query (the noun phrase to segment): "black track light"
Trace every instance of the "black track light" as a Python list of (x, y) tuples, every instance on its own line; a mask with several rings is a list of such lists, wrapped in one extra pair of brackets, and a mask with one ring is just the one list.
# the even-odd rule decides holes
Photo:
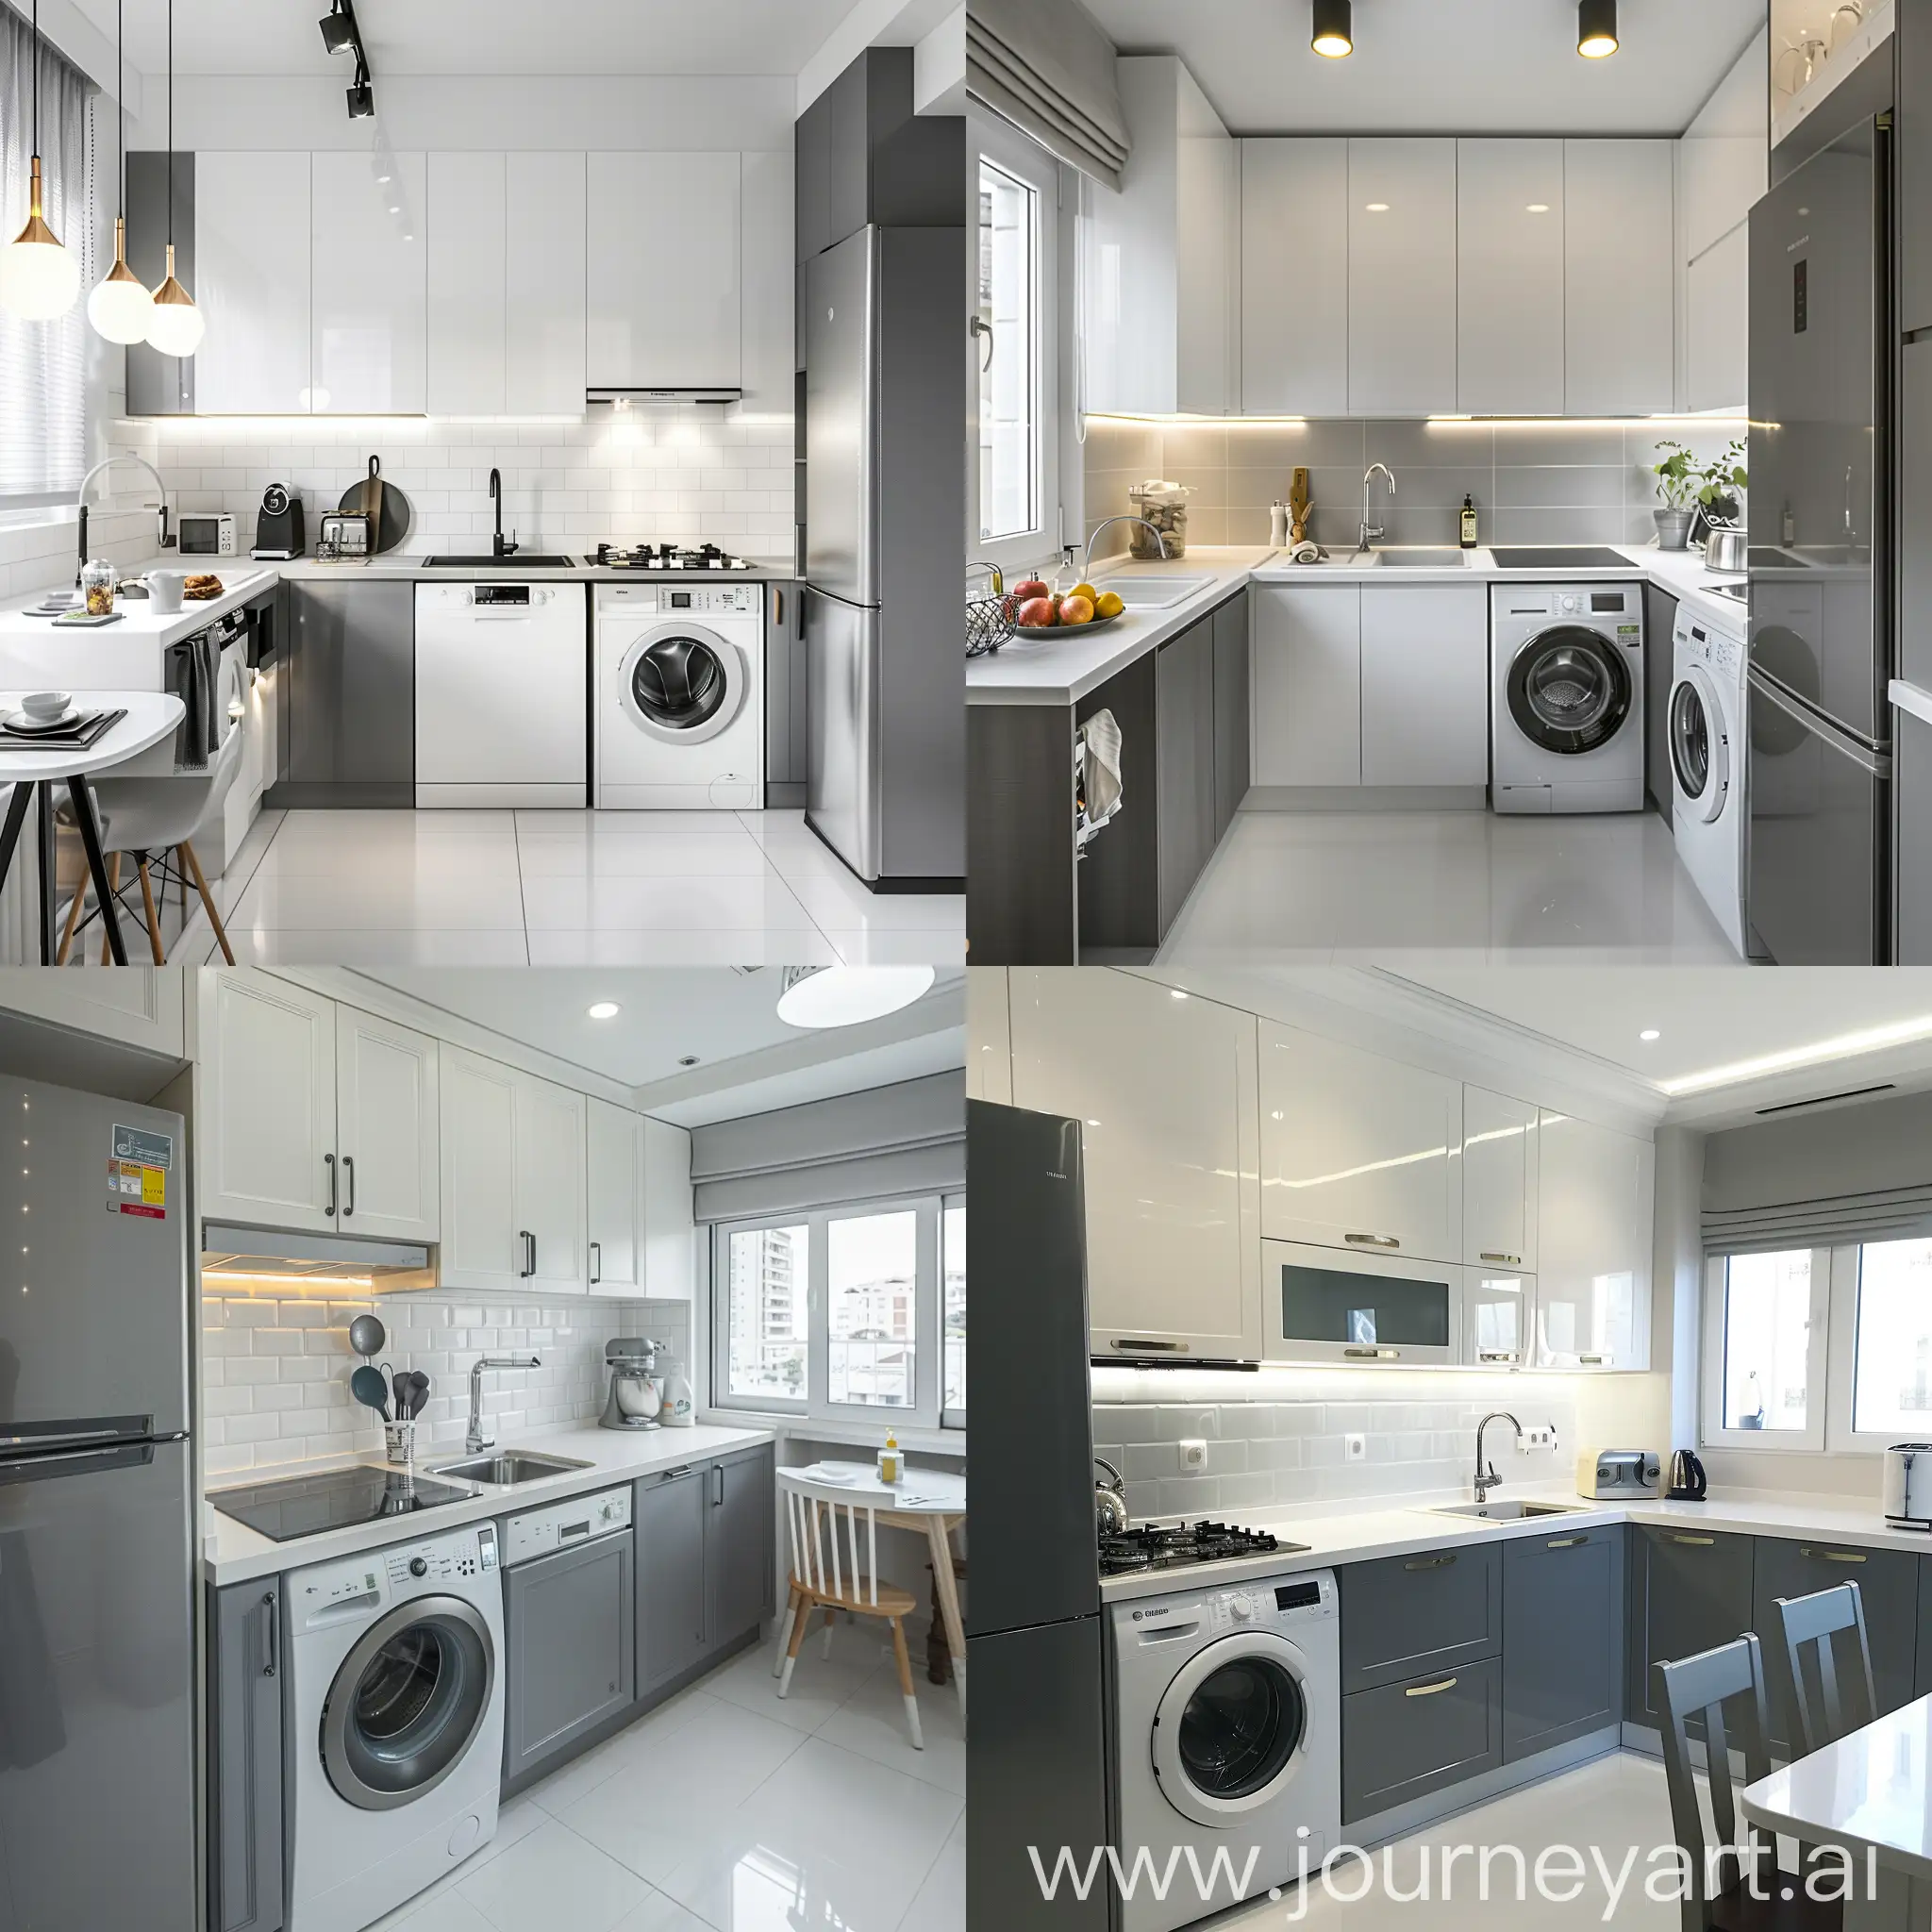
[(373, 92), (369, 78), (369, 72), (365, 62), (358, 58), (355, 83), (346, 92), (349, 118), (373, 118), (375, 114)]
[(1598, 59), (1607, 58), (1619, 50), (1616, 0), (1579, 0), (1577, 53), (1585, 58)]
[(350, 50), (355, 44), (357, 37), (353, 15), (343, 9), (339, 0), (334, 0), (330, 13), (320, 20), (320, 29), (325, 49), (331, 56)]
[(1331, 58), (1343, 58), (1353, 52), (1351, 0), (1312, 0), (1312, 25), (1311, 47), (1316, 54)]

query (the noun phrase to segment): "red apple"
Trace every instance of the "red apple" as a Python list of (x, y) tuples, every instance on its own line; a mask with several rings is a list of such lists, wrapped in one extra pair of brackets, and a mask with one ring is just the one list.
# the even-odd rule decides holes
[(1017, 585), (1014, 594), (1024, 603), (1030, 600), (1047, 597), (1050, 593), (1050, 586), (1034, 576)]
[(1036, 595), (1021, 603), (1017, 620), (1020, 627), (1050, 627), (1057, 620), (1052, 601), (1044, 595)]

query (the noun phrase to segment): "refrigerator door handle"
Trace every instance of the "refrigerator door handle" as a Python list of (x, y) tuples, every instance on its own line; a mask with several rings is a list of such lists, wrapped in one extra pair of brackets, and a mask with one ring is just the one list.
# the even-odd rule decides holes
[(1748, 674), (1751, 691), (1766, 700), (1832, 749), (1854, 761), (1873, 776), (1889, 780), (1892, 772), (1890, 756), (1874, 750), (1816, 712), (1808, 709), (1766, 674), (1753, 666)]
[(77, 1472), (59, 1466), (90, 1461), (112, 1468), (152, 1464), (155, 1445), (148, 1441), (135, 1443), (122, 1442), (92, 1448), (61, 1451), (14, 1461), (0, 1462), (0, 1484), (23, 1483)]
[(42, 1450), (70, 1444), (87, 1444), (144, 1440), (151, 1432), (152, 1416), (126, 1419), (126, 1425), (109, 1424), (98, 1427), (36, 1435), (0, 1435), (0, 1460), (10, 1459), (13, 1455), (38, 1453)]

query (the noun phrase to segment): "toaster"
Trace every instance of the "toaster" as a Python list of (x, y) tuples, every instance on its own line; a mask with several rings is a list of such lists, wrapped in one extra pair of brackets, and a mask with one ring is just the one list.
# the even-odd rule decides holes
[(1575, 1485), (1578, 1495), (1597, 1499), (1633, 1499), (1655, 1498), (1658, 1491), (1661, 1460), (1657, 1453), (1635, 1449), (1586, 1448), (1578, 1456)]
[(317, 558), (323, 561), (367, 562), (370, 553), (370, 519), (366, 514), (356, 512), (326, 512), (321, 516)]
[(1883, 1480), (1883, 1512), (1887, 1523), (1894, 1526), (1932, 1530), (1932, 1443), (1920, 1441), (1890, 1445), (1885, 1452)]

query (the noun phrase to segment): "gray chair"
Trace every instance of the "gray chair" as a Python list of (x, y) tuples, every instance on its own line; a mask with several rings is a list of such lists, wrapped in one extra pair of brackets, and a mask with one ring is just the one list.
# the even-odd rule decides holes
[[(1681, 1904), (1682, 1932), (1842, 1932), (1842, 1906), (1806, 1897), (1799, 1877), (1777, 1871), (1775, 1839), (1748, 1824), (1746, 1844), (1764, 1847), (1755, 1865), (1757, 1883), (1769, 1896), (1754, 1898), (1739, 1847), (1736, 1790), (1769, 1774), (1767, 1691), (1761, 1651), (1757, 1637), (1749, 1631), (1731, 1642), (1681, 1660), (1654, 1665), (1674, 1836), (1690, 1865), (1690, 1885)], [(1707, 1847), (1687, 1721), (1700, 1718), (1704, 1726), (1707, 1774), (1718, 1845)], [(1734, 1774), (1731, 1757), (1733, 1735), (1745, 1765), (1741, 1782)], [(1731, 1729), (1726, 1726), (1726, 1703), (1742, 1700)]]
[[(1851, 1581), (1800, 1598), (1774, 1600), (1782, 1630), (1793, 1701), (1806, 1754), (1816, 1751), (1873, 1721), (1877, 1712), (1871, 1652), (1858, 1585)], [(1841, 1695), (1840, 1664), (1833, 1641), (1844, 1632), (1852, 1637), (1851, 1700)], [(1811, 1644), (1810, 1664), (1820, 1692), (1816, 1708), (1809, 1693), (1806, 1650)]]

